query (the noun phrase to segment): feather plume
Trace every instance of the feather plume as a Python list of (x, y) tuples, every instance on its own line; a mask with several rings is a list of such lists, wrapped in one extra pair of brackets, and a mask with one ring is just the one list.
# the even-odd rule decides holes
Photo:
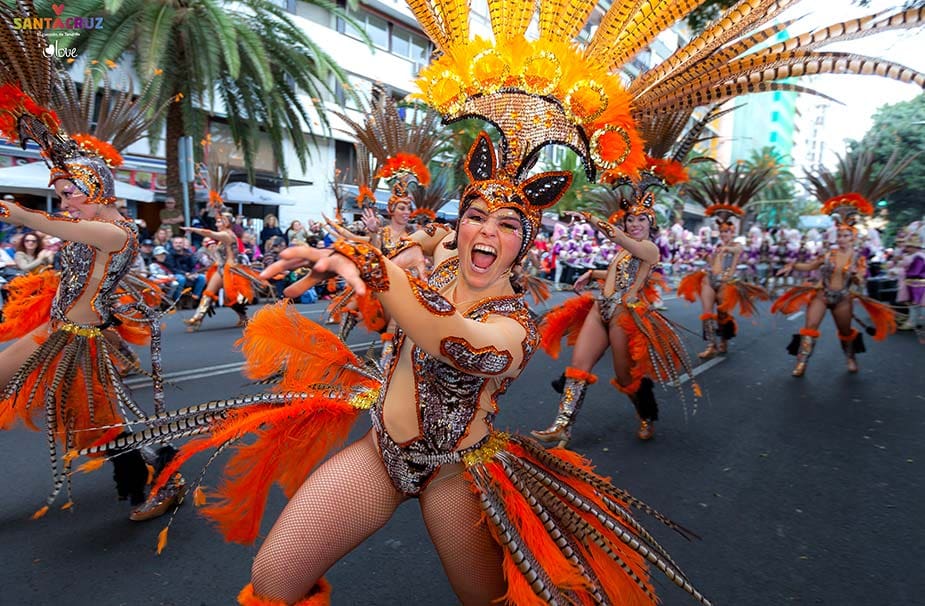
[(780, 313), (787, 315), (794, 313), (807, 306), (810, 302), (819, 292), (819, 287), (812, 285), (801, 285), (790, 289), (775, 300), (771, 307), (771, 313)]
[(60, 282), (60, 275), (53, 270), (23, 274), (13, 279), (7, 284), (8, 298), (4, 305), (4, 320), (0, 325), (0, 341), (22, 338), (50, 320), (51, 305)]
[(706, 277), (706, 271), (695, 271), (684, 276), (679, 283), (677, 290), (677, 295), (689, 302), (693, 302), (701, 297), (703, 282)]
[(897, 329), (895, 318), (895, 313), (889, 306), (868, 297), (859, 295), (853, 296), (859, 301), (869, 316), (876, 330), (873, 336), (874, 340), (878, 341), (882, 341), (886, 339), (888, 335), (895, 333)]
[(329, 381), (347, 366), (360, 364), (357, 357), (332, 333), (301, 315), (287, 300), (261, 309), (248, 324), (241, 339), (237, 343), (246, 358), (244, 372), (248, 378), (258, 380), (272, 376), (284, 368), (284, 376), (280, 386), (281, 391), (290, 391), (289, 386), (299, 391), (304, 385)]
[(573, 345), (582, 324), (594, 304), (594, 299), (589, 294), (577, 297), (570, 298), (561, 305), (549, 311), (544, 317), (539, 327), (541, 339), (540, 346), (552, 359), (558, 359), (560, 348), (560, 343), (563, 337), (568, 337), (569, 344)]

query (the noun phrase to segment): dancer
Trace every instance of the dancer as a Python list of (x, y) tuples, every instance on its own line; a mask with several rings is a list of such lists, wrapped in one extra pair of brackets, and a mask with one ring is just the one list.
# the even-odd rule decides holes
[[(106, 147), (84, 136), (81, 147), (63, 132), (54, 113), (42, 107), (11, 83), (0, 86), (0, 110), (15, 119), (0, 123), (1, 134), (10, 141), (36, 141), (51, 171), (51, 180), (67, 218), (22, 208), (14, 202), (3, 202), (0, 211), (4, 221), (50, 234), (66, 241), (61, 253), (60, 280), (55, 272), (44, 272), (17, 286), (23, 301), (32, 301), (28, 314), (22, 313), (4, 323), (4, 333), (27, 333), (0, 354), (0, 427), (9, 429), (18, 419), (35, 430), (39, 416), (45, 419), (53, 479), (53, 491), (33, 517), (43, 516), (64, 487), (68, 499), (63, 508), (71, 507), (70, 459), (58, 460), (58, 446), (73, 449), (108, 441), (123, 432), (124, 414), (143, 415), (121, 380), (115, 361), (125, 359), (103, 334), (106, 329), (122, 322), (115, 316), (130, 317), (139, 307), (119, 304), (117, 289), (138, 251), (137, 232), (133, 222), (124, 219), (114, 205), (114, 176), (104, 157), (89, 149), (100, 150)], [(106, 451), (113, 461), (118, 496), (140, 506), (144, 502), (148, 470), (139, 450)], [(103, 463), (102, 459), (89, 463), (91, 468)], [(173, 493), (168, 508), (177, 499)]]
[(874, 325), (867, 329), (876, 341), (881, 341), (896, 330), (894, 312), (887, 306), (863, 295), (867, 272), (866, 258), (856, 249), (859, 220), (874, 213), (870, 199), (877, 200), (900, 187), (898, 176), (912, 158), (898, 160), (895, 152), (876, 175), (869, 168), (874, 160), (871, 152), (864, 151), (839, 158), (837, 170), (821, 169), (814, 173), (807, 173), (810, 191), (824, 203), (822, 211), (833, 218), (836, 229), (836, 247), (808, 263), (788, 263), (778, 274), (787, 275), (794, 270), (808, 272), (819, 270), (822, 278), (816, 283), (809, 283), (791, 288), (775, 301), (771, 311), (789, 315), (806, 307), (806, 325), (794, 336), (787, 350), (798, 359), (792, 373), (793, 377), (802, 377), (820, 334), (819, 328), (827, 309), (831, 312), (850, 374), (858, 372), (856, 354), (866, 351), (860, 331), (851, 327), (854, 316), (853, 303), (856, 299), (865, 308)]
[[(219, 299), (219, 291), (224, 290), (224, 304), (234, 310), (238, 317), (236, 326), (243, 327), (248, 322), (247, 305), (255, 299), (257, 290), (272, 291), (268, 283), (249, 267), (236, 262), (238, 239), (232, 229), (236, 218), (229, 212), (218, 212), (215, 217), (217, 230), (185, 226), (180, 226), (183, 231), (204, 237), (203, 244), (213, 261), (206, 274), (206, 287), (195, 313), (191, 318), (184, 320), (188, 332), (195, 332), (200, 329), (203, 319), (208, 315), (214, 315), (214, 307)], [(209, 238), (213, 241), (207, 245), (205, 238)]]
[[(570, 183), (571, 173), (529, 173), (542, 146), (553, 142), (567, 145), (582, 156), (588, 176), (609, 182), (646, 166), (630, 107), (644, 117), (675, 103), (694, 105), (704, 96), (737, 94), (758, 84), (771, 91), (793, 85), (761, 81), (768, 75), (787, 76), (791, 65), (822, 64), (822, 71), (831, 71), (813, 51), (798, 56), (778, 70), (763, 69), (780, 59), (773, 47), (741, 72), (758, 76), (746, 86), (728, 86), (728, 56), (727, 39), (741, 52), (765, 36), (747, 36), (749, 28), (772, 16), (757, 11), (747, 19), (727, 19), (691, 43), (698, 53), (683, 49), (665, 69), (646, 72), (626, 92), (611, 74), (689, 10), (691, 4), (660, 3), (656, 13), (614, 3), (587, 45), (574, 43), (593, 7), (593, 2), (491, 3), (493, 37), (470, 39), (467, 3), (411, 2), (410, 8), (437, 48), (436, 58), (420, 75), (421, 98), (451, 122), (474, 116), (489, 120), (502, 134), (500, 163), (487, 136), (479, 136), (466, 162), (471, 182), (461, 198), (461, 228), (428, 244), (438, 263), (428, 285), (410, 277), (370, 246), (338, 242), (334, 253), (298, 247), (287, 254), (293, 262), (313, 262), (312, 273), (299, 287), (327, 277), (328, 270), (341, 275), (361, 294), (371, 291), (402, 327), (385, 381), (376, 392), (377, 377), (322, 339), (324, 331), (297, 314), (278, 310), (248, 328), (254, 348), (249, 355), (268, 374), (284, 369), (280, 392), (224, 401), (164, 416), (146, 435), (170, 435), (173, 422), (181, 420), (187, 433), (206, 432), (209, 438), (186, 445), (190, 454), (202, 448), (220, 448), (249, 431), (258, 431), (257, 442), (239, 447), (226, 500), (212, 507), (214, 515), (254, 518), (270, 484), (279, 480), (293, 497), (255, 560), (253, 582), (238, 598), (244, 604), (326, 603), (320, 578), (335, 561), (386, 522), (401, 500), (418, 496), (430, 534), (462, 604), (483, 604), (503, 599), (515, 604), (656, 602), (641, 555), (705, 603), (625, 510), (636, 501), (619, 493), (572, 452), (547, 452), (526, 438), (501, 436), (491, 428), (496, 398), (520, 372), (538, 340), (520, 299), (513, 296), (504, 275), (532, 242), (544, 207), (551, 205)], [(332, 417), (353, 417), (362, 405), (371, 406), (374, 430), (308, 475), (330, 446)], [(317, 372), (293, 353), (310, 355), (321, 344), (330, 372)], [(524, 37), (538, 9), (539, 40)], [(855, 61), (836, 69), (860, 69)]]
[(732, 312), (738, 304), (740, 316), (750, 317), (757, 311), (753, 302), (770, 298), (765, 288), (748, 281), (738, 274), (745, 249), (734, 241), (737, 231), (737, 223), (745, 213), (745, 207), (767, 182), (773, 167), (747, 168), (743, 165), (737, 164), (732, 167), (704, 176), (688, 190), (694, 200), (704, 206), (706, 217), (715, 217), (720, 241), (707, 256), (707, 266), (684, 277), (678, 285), (678, 295), (691, 302), (699, 298), (702, 304), (702, 335), (707, 344), (707, 349), (697, 355), (703, 361), (727, 353), (729, 340), (737, 335), (737, 324)]
[(574, 345), (572, 360), (565, 372), (558, 413), (551, 426), (544, 430), (532, 431), (532, 435), (543, 442), (563, 447), (570, 441), (572, 429), (588, 388), (598, 378), (590, 372), (609, 347), (613, 357), (614, 378), (610, 383), (619, 391), (627, 395), (635, 408), (639, 422), (637, 438), (650, 441), (655, 435), (654, 425), (658, 418), (658, 406), (653, 392), (654, 380), (666, 383), (676, 381), (680, 372), (692, 370), (680, 340), (668, 323), (651, 305), (656, 299), (655, 283), (662, 277), (652, 271), (661, 256), (653, 240), (657, 232), (653, 187), (665, 185), (657, 176), (648, 175), (638, 184), (632, 196), (623, 199), (622, 210), (613, 218), (618, 227), (588, 215), (587, 219), (622, 249), (606, 270), (588, 270), (574, 284), (578, 293), (592, 280), (604, 280), (600, 295), (597, 299), (585, 296), (569, 301), (547, 314), (541, 328), (543, 349), (554, 357), (558, 356), (559, 341), (566, 335)]

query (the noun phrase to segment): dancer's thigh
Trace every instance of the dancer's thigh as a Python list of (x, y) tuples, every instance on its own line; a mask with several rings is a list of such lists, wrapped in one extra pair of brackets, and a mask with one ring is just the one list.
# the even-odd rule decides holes
[(337, 561), (385, 524), (404, 498), (392, 485), (380, 458), (373, 436), (371, 432), (335, 455), (310, 475), (288, 504), (268, 535), (254, 562), (252, 576), (255, 592), (261, 596), (293, 602), (306, 595), (319, 578)]
[(491, 536), (487, 527), (482, 520), (482, 511), (476, 495), (462, 473), (458, 472), (434, 479), (419, 499), (425, 523), (451, 585), (460, 602), (465, 606), (487, 605), (493, 603), (507, 591), (503, 575), (501, 548)]

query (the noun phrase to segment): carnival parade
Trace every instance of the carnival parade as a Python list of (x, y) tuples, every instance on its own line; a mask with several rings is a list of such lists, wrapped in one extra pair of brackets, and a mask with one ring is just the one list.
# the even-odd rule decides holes
[(338, 3), (195, 0), (172, 2), (3, 0), (0, 4), (0, 350), (0, 539), (2, 604), (321, 606), (331, 604), (405, 605), (883, 604), (920, 602), (925, 409), (925, 68), (910, 49), (921, 42), (925, 3), (839, 0), (843, 8), (793, 0), (586, 1), (378, 0)]

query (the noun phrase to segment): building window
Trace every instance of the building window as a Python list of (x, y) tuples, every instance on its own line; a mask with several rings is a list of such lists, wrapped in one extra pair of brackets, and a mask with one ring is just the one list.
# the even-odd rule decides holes
[(779, 121), (780, 115), (781, 114), (777, 111), (772, 111), (771, 118), (771, 122), (775, 122)]
[(776, 132), (772, 132), (771, 134), (770, 132), (769, 143), (773, 143), (777, 142), (778, 138), (778, 133)]
[[(374, 46), (387, 51), (389, 50), (389, 22), (383, 18), (363, 10), (348, 10), (348, 15), (359, 24), (367, 35)], [(351, 35), (350, 27), (341, 32), (347, 35)]]
[(410, 33), (399, 28), (393, 25), (391, 39), (391, 52), (396, 55), (402, 57), (410, 57), (411, 50)]

